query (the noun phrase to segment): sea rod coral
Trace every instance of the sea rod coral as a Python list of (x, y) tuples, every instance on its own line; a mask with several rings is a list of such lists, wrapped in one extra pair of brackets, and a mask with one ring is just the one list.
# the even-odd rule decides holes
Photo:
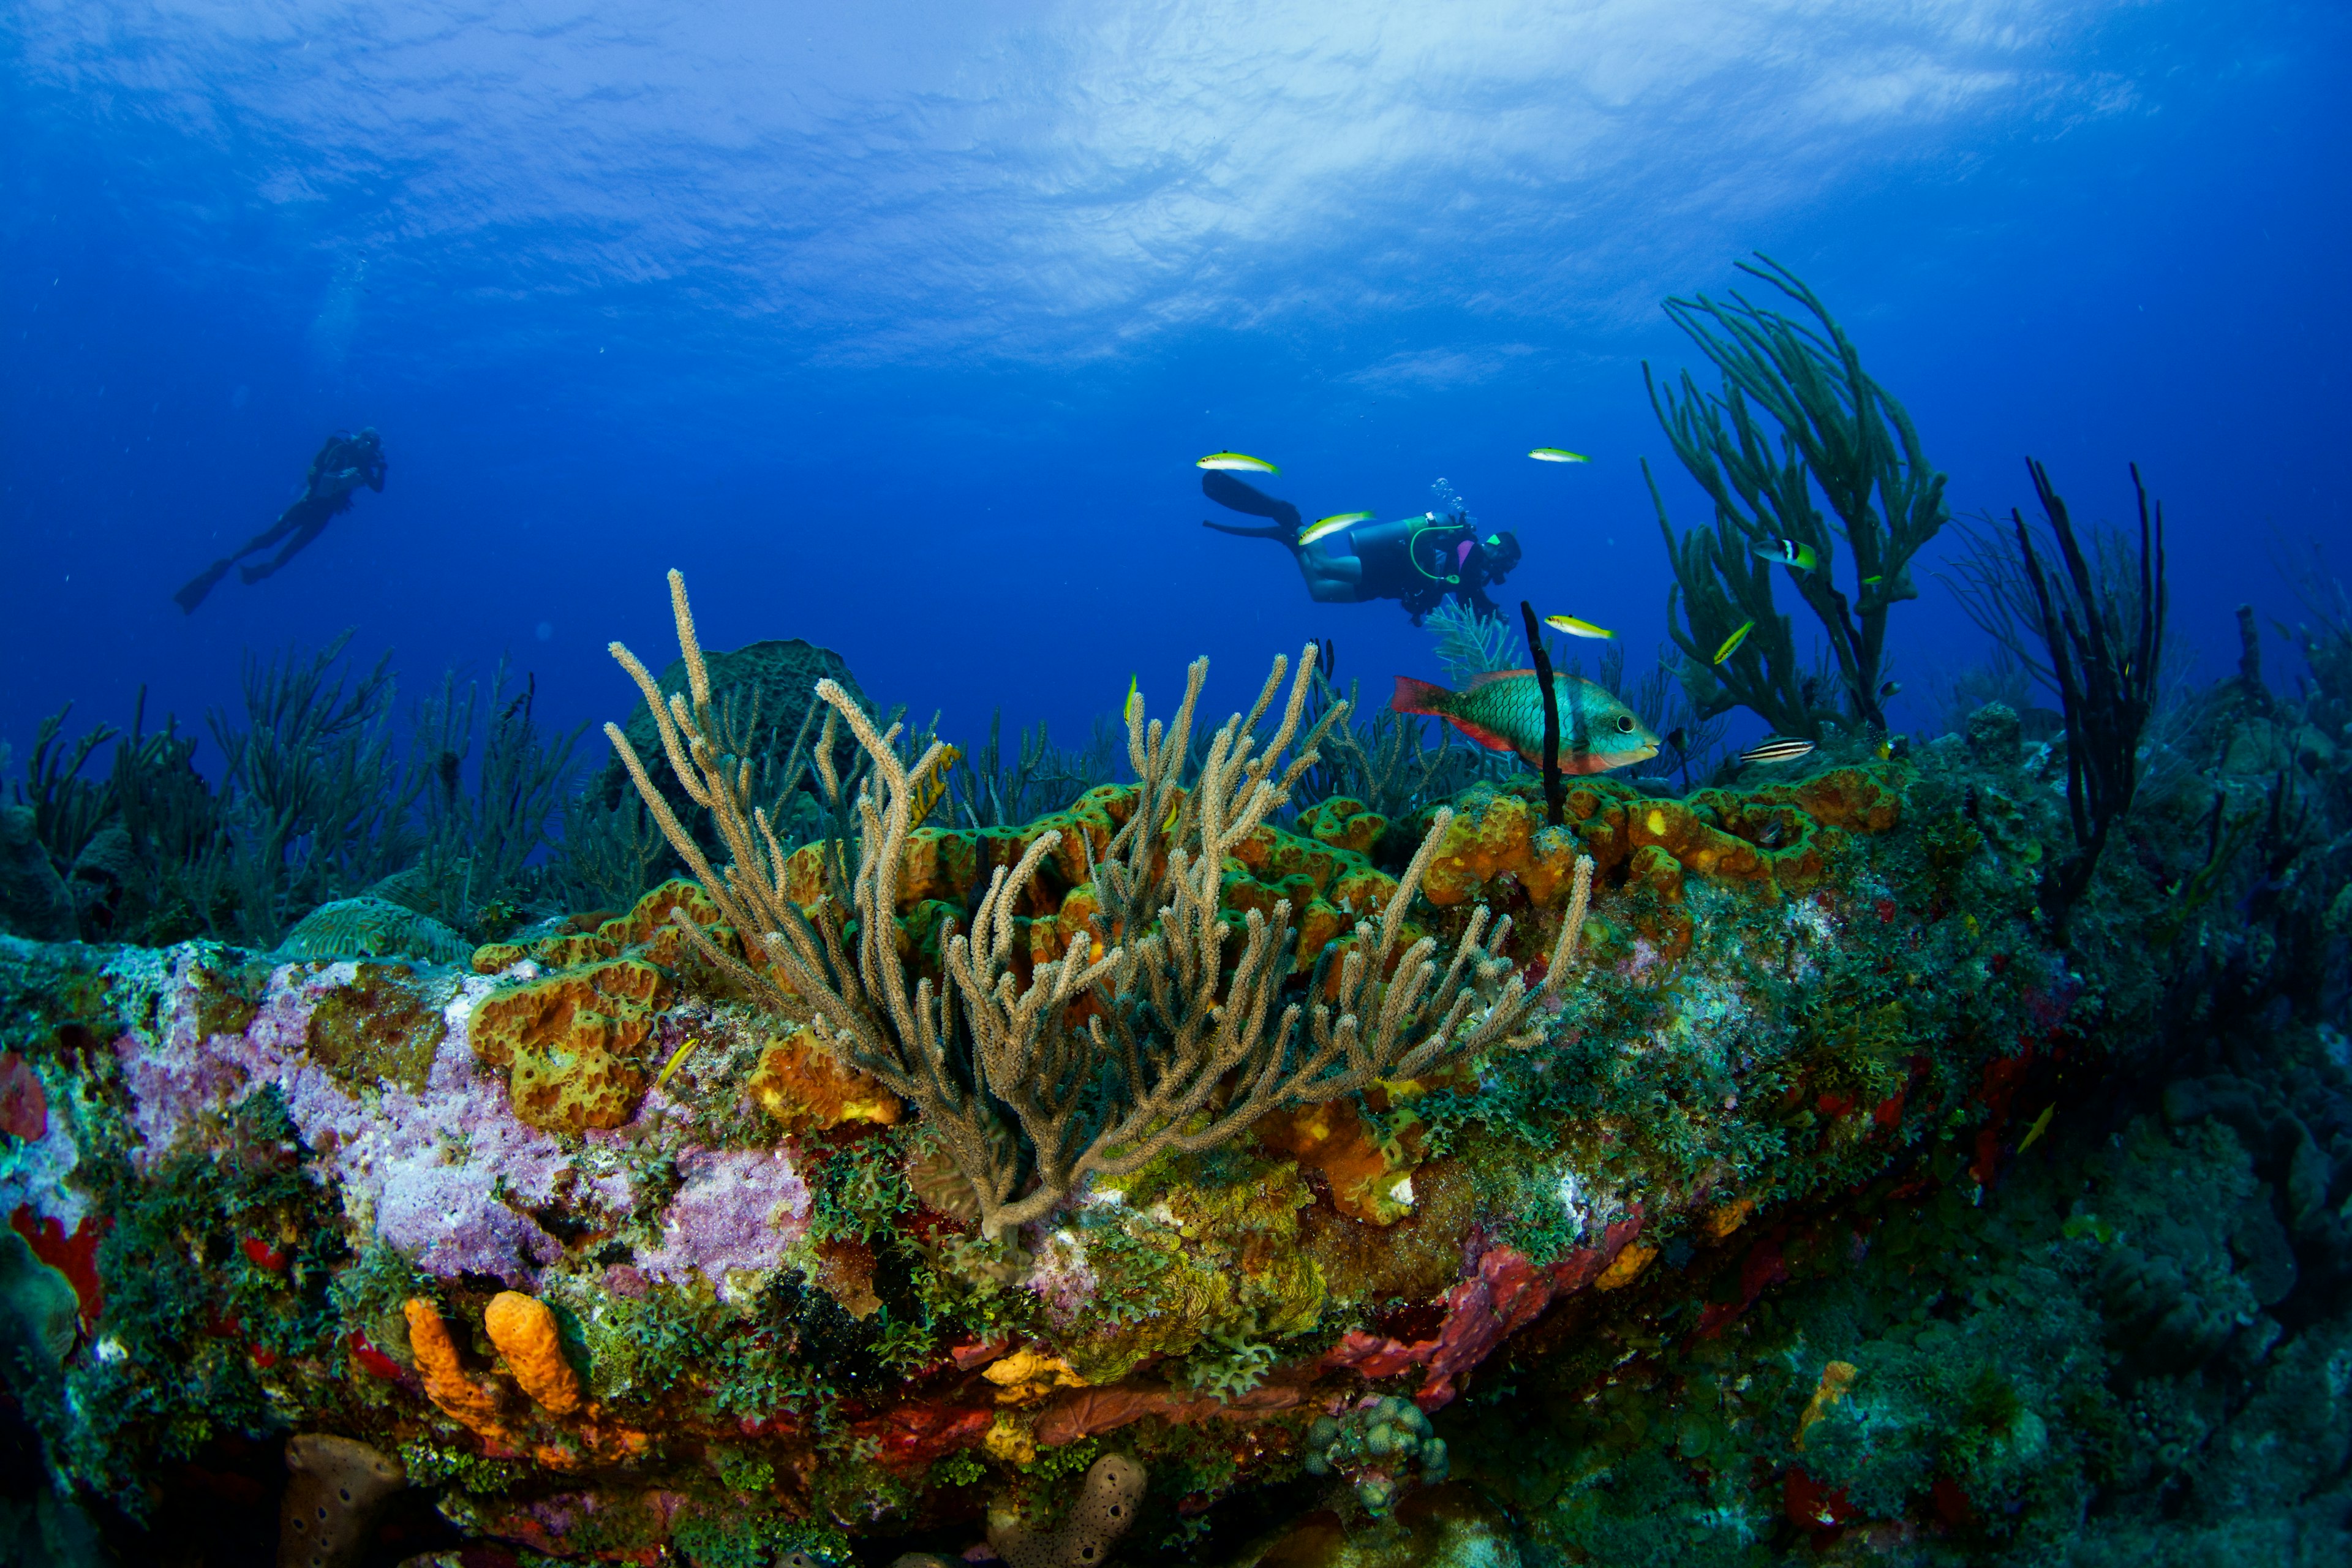
[[(1451, 815), (1440, 811), (1379, 921), (1360, 920), (1328, 988), (1329, 946), (1315, 961), (1305, 1001), (1286, 999), (1297, 950), (1289, 901), (1245, 915), (1242, 952), (1219, 996), (1231, 927), (1220, 911), (1225, 860), (1287, 798), (1344, 703), (1300, 733), (1314, 665), (1303, 658), (1275, 731), (1261, 745), (1256, 731), (1280, 692), (1289, 661), (1278, 656), (1250, 711), (1216, 730), (1190, 787), (1183, 783), (1206, 660), (1195, 661), (1172, 723), (1147, 722), (1140, 700), (1128, 704), (1129, 758), (1140, 782), (1128, 818), (1099, 850), (1082, 834), (1077, 844), (1096, 900), (1088, 942), (1035, 966), (1024, 989), (1013, 969), (1013, 915), (1059, 832), (1034, 838), (1013, 868), (998, 867), (965, 934), (943, 929), (944, 983), (908, 983), (892, 918), (916, 803), (944, 754), (936, 741), (910, 767), (835, 681), (816, 686), (872, 761), (872, 784), (856, 803), (861, 826), (851, 931), (837, 892), (805, 911), (787, 893), (783, 847), (716, 740), (703, 663), (681, 574), (669, 580), (689, 692), (662, 695), (646, 667), (617, 642), (611, 649), (644, 689), (674, 772), (713, 818), (734, 859), (723, 875), (710, 865), (616, 725), (606, 731), (664, 832), (738, 931), (757, 933), (769, 966), (756, 971), (723, 951), (689, 920), (679, 924), (712, 962), (788, 1012), (812, 1011), (818, 1037), (845, 1062), (919, 1107), (978, 1198), (987, 1237), (1053, 1212), (1089, 1176), (1131, 1174), (1169, 1151), (1197, 1152), (1225, 1143), (1277, 1107), (1323, 1102), (1503, 1045), (1524, 1048), (1541, 1038), (1574, 954), (1584, 899), (1562, 925), (1543, 981), (1531, 988), (1503, 955), (1511, 921), (1472, 915), (1441, 975), (1434, 936), (1401, 943), (1407, 911)], [(1027, 1153), (1000, 1134), (996, 1103), (1013, 1112)], [(1222, 1106), (1213, 1101), (1229, 1075), (1238, 1087)]]

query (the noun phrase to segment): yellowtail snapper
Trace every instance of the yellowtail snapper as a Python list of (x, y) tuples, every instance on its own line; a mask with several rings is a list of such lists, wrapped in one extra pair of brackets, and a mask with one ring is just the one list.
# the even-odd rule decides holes
[(1564, 615), (1545, 616), (1545, 624), (1562, 633), (1578, 637), (1602, 640), (1613, 638), (1615, 635), (1612, 631), (1575, 617)]
[(1742, 764), (1772, 764), (1794, 761), (1814, 752), (1817, 743), (1811, 740), (1795, 737), (1771, 737), (1740, 753), (1738, 761)]
[(1276, 466), (1261, 458), (1233, 451), (1218, 451), (1196, 460), (1196, 467), (1202, 469), (1255, 472), (1278, 476), (1279, 470)]
[(1757, 624), (1752, 619), (1746, 622), (1727, 637), (1717, 649), (1711, 661), (1713, 665), (1719, 666), (1726, 662), (1738, 648)]
[(1316, 521), (1301, 530), (1296, 541), (1299, 545), (1307, 545), (1360, 522), (1370, 521), (1376, 515), (1369, 510), (1334, 514)]
[[(1541, 689), (1534, 670), (1519, 669), (1481, 674), (1459, 693), (1411, 677), (1397, 676), (1391, 707), (1397, 712), (1442, 718), (1479, 745), (1494, 751), (1513, 751), (1534, 766), (1542, 766), (1544, 722)], [(1637, 763), (1657, 754), (1658, 741), (1624, 704), (1596, 682), (1556, 673), (1552, 681), (1559, 719), (1558, 766), (1563, 774), (1590, 774)]]
[(1755, 554), (1766, 560), (1784, 564), (1794, 570), (1811, 571), (1818, 566), (1817, 557), (1810, 546), (1790, 539), (1780, 538), (1769, 542), (1752, 544), (1751, 549)]

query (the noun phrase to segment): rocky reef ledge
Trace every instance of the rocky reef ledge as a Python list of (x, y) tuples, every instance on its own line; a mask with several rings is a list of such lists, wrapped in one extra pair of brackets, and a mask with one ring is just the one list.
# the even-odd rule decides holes
[[(449, 963), (405, 954), (394, 920), (362, 956), (290, 958), (201, 942), (156, 951), (1, 941), (1, 1265), (21, 1405), (56, 1473), (104, 1508), (149, 1518), (218, 1480), (223, 1450), (288, 1444), (289, 1561), (356, 1563), (393, 1509), (418, 1554), (741, 1564), (996, 1553), (1013, 1563), (1230, 1560), (1282, 1520), (1307, 1519), (1266, 1562), (1339, 1562), (1355, 1525), (1475, 1537), (1482, 1505), (1449, 1486), (1448, 1424), (1465, 1394), (1522, 1358), (1725, 1335), (1801, 1258), (1866, 1248), (1889, 1193), (1977, 1189), (2024, 1138), (2019, 1091), (2054, 1063), (2096, 1056), (2111, 1002), (2049, 947), (2033, 915), (2032, 835), (2000, 792), (1964, 785), (1951, 752), (1829, 768), (1800, 782), (1660, 800), (1609, 780), (1579, 783), (1556, 829), (1526, 787), (1480, 785), (1456, 797), (1409, 919), (1444, 943), (1480, 905), (1516, 921), (1507, 956), (1537, 978), (1562, 919), (1577, 856), (1598, 869), (1582, 950), (1542, 1042), (1265, 1117), (1234, 1142), (1087, 1184), (1047, 1218), (984, 1240), (972, 1192), (899, 1099), (835, 1063), (803, 1021), (752, 1000), (676, 923), (681, 910), (723, 952), (761, 963), (694, 883), (666, 883), (628, 910), (585, 912)], [(1060, 831), (1015, 920), (1018, 968), (1088, 940), (1087, 860), (1132, 805), (1116, 786), (1020, 830), (912, 833), (899, 870), (898, 946), (912, 973), (937, 974), (940, 926), (1043, 832)], [(1255, 831), (1225, 867), (1223, 904), (1237, 916), (1287, 901), (1307, 969), (1396, 889), (1380, 847), (1417, 832), (1341, 798)], [(793, 861), (810, 899), (824, 886), (821, 846)]]

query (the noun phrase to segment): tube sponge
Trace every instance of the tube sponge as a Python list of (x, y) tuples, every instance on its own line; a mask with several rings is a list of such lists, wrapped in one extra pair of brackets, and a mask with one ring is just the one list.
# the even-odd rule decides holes
[(412, 1354), (427, 1394), (436, 1406), (478, 1434), (504, 1439), (506, 1434), (499, 1419), (496, 1387), (467, 1375), (436, 1308), (428, 1300), (413, 1297), (404, 1305)]
[(989, 1544), (1013, 1568), (1095, 1568), (1108, 1561), (1111, 1547), (1131, 1524), (1147, 1479), (1142, 1465), (1121, 1455), (1104, 1455), (1088, 1468), (1079, 1495), (1061, 1530), (1048, 1533), (1036, 1531), (1019, 1521), (991, 1524)]
[(285, 1458), (291, 1478), (282, 1503), (278, 1568), (342, 1568), (362, 1560), (375, 1515), (382, 1505), (406, 1484), (402, 1464), (364, 1442), (332, 1435), (299, 1434), (288, 1440)]
[(563, 1355), (557, 1323), (550, 1309), (540, 1300), (511, 1290), (499, 1293), (486, 1308), (483, 1325), (520, 1385), (541, 1406), (556, 1415), (570, 1415), (579, 1408), (583, 1398), (579, 1378)]

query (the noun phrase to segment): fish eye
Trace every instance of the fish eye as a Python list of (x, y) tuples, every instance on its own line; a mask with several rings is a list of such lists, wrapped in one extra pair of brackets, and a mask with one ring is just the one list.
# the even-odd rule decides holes
[(1622, 732), (1630, 733), (1635, 729), (1635, 721), (1631, 715), (1620, 714), (1616, 721), (1618, 730)]

